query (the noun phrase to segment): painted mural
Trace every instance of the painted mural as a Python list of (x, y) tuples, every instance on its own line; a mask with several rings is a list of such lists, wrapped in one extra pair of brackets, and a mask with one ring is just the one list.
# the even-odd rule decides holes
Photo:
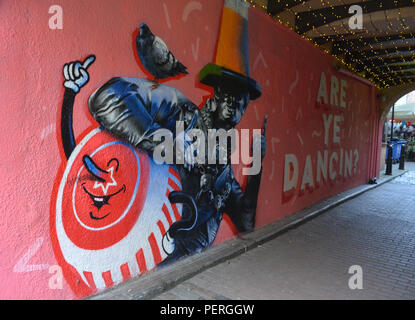
[[(178, 61), (161, 38), (153, 34), (146, 23), (141, 23), (136, 38), (136, 50), (141, 63), (154, 79), (114, 77), (93, 92), (88, 101), (89, 111), (100, 126), (89, 133), (76, 146), (72, 124), (72, 113), (76, 95), (88, 83), (90, 75), (89, 68), (97, 58), (92, 54), (83, 61), (70, 62), (63, 67), (65, 93), (63, 99), (61, 119), (61, 141), (67, 162), (56, 199), (56, 216), (52, 215), (52, 238), (67, 280), (78, 295), (89, 295), (158, 266), (170, 263), (186, 255), (198, 253), (213, 244), (225, 211), (239, 232), (252, 231), (255, 223), (256, 205), (261, 177), (258, 173), (248, 179), (245, 193), (235, 178), (231, 162), (173, 161), (168, 165), (157, 165), (151, 157), (160, 141), (155, 139), (157, 130), (168, 129), (175, 140), (174, 159), (178, 159), (180, 132), (174, 130), (180, 120), (184, 123), (184, 132), (197, 128), (206, 141), (210, 129), (233, 129), (240, 121), (250, 101), (259, 98), (261, 91), (260, 86), (248, 76), (247, 35), (248, 6), (239, 1), (225, 1), (223, 20), (234, 19), (233, 25), (224, 24), (226, 38), (220, 38), (219, 48), (229, 45), (230, 40), (239, 42), (237, 48), (218, 53), (239, 64), (228, 66), (217, 57), (215, 64), (208, 64), (200, 71), (200, 81), (214, 88), (214, 94), (200, 109), (178, 90), (158, 81), (186, 73), (186, 67)], [(183, 139), (183, 154), (188, 154), (193, 141)], [(265, 137), (256, 140), (262, 147), (262, 160), (265, 155)], [(219, 153), (220, 144), (216, 140), (214, 153)], [(230, 159), (231, 151), (225, 156)]]
[(111, 1), (61, 1), (53, 7), (47, 0), (6, 2), (0, 11), (0, 20), (6, 26), (0, 34), (8, 46), (0, 48), (0, 67), (7, 72), (0, 74), (0, 89), (9, 110), (3, 120), (7, 132), (13, 133), (13, 139), (0, 135), (2, 149), (0, 175), (7, 186), (0, 189), (0, 200), (6, 214), (0, 225), (1, 242), (0, 299), (77, 299), (91, 295), (122, 282), (206, 249), (239, 235), (262, 227), (337, 193), (366, 182), (379, 171), (378, 151), (380, 121), (375, 87), (333, 67), (333, 59), (308, 42), (242, 0)]

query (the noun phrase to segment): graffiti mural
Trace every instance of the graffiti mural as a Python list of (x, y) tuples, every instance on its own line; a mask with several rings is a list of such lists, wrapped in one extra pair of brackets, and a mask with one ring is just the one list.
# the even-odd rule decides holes
[[(63, 65), (65, 94), (63, 100), (61, 120), (61, 140), (67, 163), (61, 180), (56, 202), (56, 213), (52, 222), (52, 235), (60, 262), (73, 289), (78, 295), (88, 295), (151, 269), (155, 266), (168, 264), (184, 256), (202, 251), (213, 244), (225, 211), (240, 232), (253, 231), (261, 173), (249, 176), (244, 193), (235, 177), (231, 162), (219, 163), (211, 162), (157, 164), (151, 156), (159, 143), (155, 138), (156, 130), (164, 129), (173, 131), (178, 121), (183, 121), (185, 132), (196, 128), (208, 137), (208, 130), (234, 128), (241, 120), (250, 100), (256, 100), (261, 94), (261, 87), (249, 75), (248, 52), (246, 47), (248, 7), (236, 1), (226, 1), (222, 18), (234, 24), (225, 26), (219, 40), (219, 50), (215, 63), (208, 64), (200, 71), (199, 81), (214, 88), (214, 94), (200, 109), (175, 88), (157, 81), (187, 73), (185, 66), (174, 57), (163, 40), (153, 34), (146, 23), (140, 25), (136, 40), (136, 49), (141, 62), (154, 79), (116, 77), (109, 80), (90, 95), (88, 103), (90, 113), (100, 126), (86, 134), (77, 146), (72, 126), (74, 98), (88, 82), (91, 75), (89, 69), (97, 58), (92, 54), (83, 61), (76, 61)], [(265, 157), (265, 122), (262, 135), (253, 142), (262, 148), (261, 159)], [(215, 154), (221, 146), (215, 141)], [(230, 159), (232, 150), (228, 149), (226, 157)], [(179, 133), (175, 131), (173, 138), (178, 139)], [(189, 143), (182, 149), (186, 153)]]
[(68, 281), (75, 292), (80, 295), (88, 295), (151, 269), (167, 257), (160, 244), (167, 228), (181, 218), (181, 207), (169, 201), (168, 197), (181, 189), (180, 177), (174, 167), (158, 165), (145, 153), (135, 148), (128, 143), (111, 135), (101, 128), (97, 128), (87, 133), (80, 143), (76, 146), (72, 125), (72, 112), (75, 95), (88, 81), (89, 76), (86, 70), (95, 59), (92, 54), (83, 62), (73, 62), (64, 66), (65, 90), (62, 109), (61, 130), (61, 139), (67, 160), (66, 168), (61, 180), (56, 202), (56, 215), (51, 223), (54, 242), (58, 258)]
[[(1, 284), (0, 296), (4, 299), (74, 299), (87, 296), (209, 248), (249, 231), (256, 230), (290, 215), (328, 197), (365, 183), (379, 172), (377, 146), (380, 120), (378, 92), (374, 86), (335, 67), (333, 58), (243, 0), (126, 0), (60, 1), (58, 13), (47, 0), (21, 0), (0, 9), (6, 46), (0, 48), (0, 88), (5, 107), (2, 124), (7, 135), (0, 135), (2, 147), (0, 173), (4, 185), (0, 197), (4, 214), (0, 224)], [(58, 27), (49, 27), (58, 14), (63, 19)]]

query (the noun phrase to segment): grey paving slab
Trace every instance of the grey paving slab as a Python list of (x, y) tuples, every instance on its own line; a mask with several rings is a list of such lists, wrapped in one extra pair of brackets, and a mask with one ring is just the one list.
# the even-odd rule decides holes
[[(400, 177), (337, 206), (312, 220), (226, 262), (218, 264), (185, 281), (178, 286), (158, 295), (157, 300), (184, 288), (203, 288), (211, 293), (206, 299), (214, 299), (215, 294), (232, 299), (409, 299), (415, 299), (415, 171), (410, 171)], [(349, 280), (352, 275), (348, 271), (352, 265), (361, 266), (363, 273), (363, 289), (350, 289)], [(198, 299), (197, 290), (191, 290), (186, 299)]]
[[(384, 184), (403, 175), (405, 171), (397, 170), (398, 165), (394, 165), (393, 176), (381, 175), (377, 185), (362, 185), (324, 200), (281, 220), (248, 234), (243, 235), (209, 249), (201, 253), (181, 260), (171, 266), (160, 268), (91, 297), (89, 299), (152, 299), (174, 300), (205, 299), (212, 300), (235, 299), (334, 299), (361, 299), (368, 298), (387, 299), (391, 296), (390, 291), (395, 292), (395, 297), (412, 297), (412, 282), (413, 262), (415, 255), (412, 242), (403, 239), (413, 239), (412, 217), (409, 213), (397, 215), (398, 207), (390, 204), (381, 209), (382, 199), (388, 196), (391, 184)], [(360, 263), (364, 271), (365, 286), (363, 290), (350, 290), (347, 285), (350, 275), (347, 268), (351, 265)], [(398, 194), (411, 185), (412, 178), (405, 175), (393, 185), (399, 189)], [(367, 199), (371, 205), (362, 204), (361, 196), (378, 192), (378, 196), (369, 195)], [(403, 207), (412, 200), (398, 201)], [(415, 169), (415, 164), (408, 164), (405, 169)], [(373, 230), (369, 229), (372, 220), (376, 222)], [(372, 283), (377, 285), (376, 289), (372, 288)], [(391, 277), (399, 269), (398, 275)], [(357, 207), (356, 213), (353, 207)]]

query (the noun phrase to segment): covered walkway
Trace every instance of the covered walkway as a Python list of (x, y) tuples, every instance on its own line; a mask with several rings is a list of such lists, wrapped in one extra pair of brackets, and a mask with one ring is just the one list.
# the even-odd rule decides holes
[[(399, 177), (340, 205), (304, 224), (235, 258), (217, 265), (179, 284), (175, 287), (155, 297), (154, 299), (184, 300), (195, 299), (415, 299), (415, 163), (406, 163), (406, 169), (412, 170)], [(349, 273), (349, 268), (356, 265), (361, 267), (363, 289), (349, 289), (349, 280), (356, 272)], [(394, 172), (400, 171), (394, 167)]]

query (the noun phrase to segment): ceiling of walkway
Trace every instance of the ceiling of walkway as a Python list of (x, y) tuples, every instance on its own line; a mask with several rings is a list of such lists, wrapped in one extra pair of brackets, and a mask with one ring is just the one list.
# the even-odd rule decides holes
[[(247, 0), (252, 4), (264, 10), (276, 20), (286, 25), (299, 34), (337, 58), (338, 62), (344, 67), (376, 84), (380, 88), (387, 88), (415, 82), (415, 0), (368, 0), (362, 1), (350, 0)], [(357, 13), (362, 12), (360, 21)], [(349, 21), (353, 27), (349, 26)]]

